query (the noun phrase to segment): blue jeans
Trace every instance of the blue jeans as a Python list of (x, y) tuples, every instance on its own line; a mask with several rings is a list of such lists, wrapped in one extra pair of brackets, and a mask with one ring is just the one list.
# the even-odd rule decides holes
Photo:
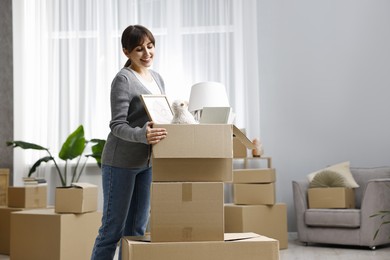
[(123, 236), (140, 236), (144, 235), (148, 223), (150, 208), (150, 190), (152, 178), (152, 172), (151, 167), (131, 169), (126, 169), (103, 165), (102, 170), (103, 200), (104, 199), (102, 222), (98, 235), (95, 242), (91, 258), (93, 260), (104, 260), (113, 259), (115, 254), (116, 248), (118, 243)]

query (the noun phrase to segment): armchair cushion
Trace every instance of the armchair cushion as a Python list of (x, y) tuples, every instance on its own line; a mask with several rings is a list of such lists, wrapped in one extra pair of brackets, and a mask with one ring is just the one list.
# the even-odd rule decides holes
[(360, 228), (361, 219), (360, 218), (361, 214), (359, 209), (309, 209), (305, 211), (304, 216), (305, 224), (309, 226), (326, 227), (333, 227), (354, 228)]
[(350, 163), (349, 161), (341, 163), (337, 164), (336, 164), (312, 173), (307, 176), (310, 183), (317, 174), (324, 171), (330, 171), (338, 173), (342, 176), (344, 177), (345, 185), (345, 187), (354, 188), (355, 188), (359, 187), (358, 183), (355, 180), (350, 170)]

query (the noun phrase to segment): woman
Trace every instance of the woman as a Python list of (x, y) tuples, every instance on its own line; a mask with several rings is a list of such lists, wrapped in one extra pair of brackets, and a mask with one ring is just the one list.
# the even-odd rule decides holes
[(149, 69), (153, 62), (155, 46), (155, 39), (151, 32), (145, 27), (138, 25), (126, 27), (123, 33), (121, 40), (123, 52), (127, 56), (128, 60), (124, 67), (118, 73), (113, 80), (111, 88), (111, 116), (110, 127), (111, 131), (107, 138), (102, 157), (102, 180), (104, 201), (102, 223), (93, 250), (91, 260), (101, 260), (113, 259), (117, 245), (122, 236), (137, 236), (144, 235), (148, 221), (150, 204), (150, 189), (152, 174), (150, 161), (151, 151), (151, 145), (157, 143), (166, 137), (167, 133), (164, 128), (153, 128), (153, 122), (148, 122), (148, 117), (140, 97), (141, 94), (163, 94), (165, 90), (163, 80), (157, 72)]

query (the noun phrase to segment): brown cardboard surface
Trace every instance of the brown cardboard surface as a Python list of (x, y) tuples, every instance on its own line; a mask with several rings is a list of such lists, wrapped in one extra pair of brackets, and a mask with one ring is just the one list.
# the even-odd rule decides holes
[(279, 249), (284, 249), (288, 248), (287, 210), (286, 204), (278, 203), (272, 206), (264, 205), (243, 205), (225, 204), (225, 232), (253, 232), (275, 239), (279, 241)]
[(233, 131), (234, 137), (235, 137), (239, 140), (240, 140), (242, 144), (244, 144), (245, 147), (249, 149), (253, 149), (257, 147), (252, 143), (252, 141), (248, 139), (246, 135), (239, 129), (235, 126), (233, 124)]
[(37, 209), (25, 211), (17, 212), (11, 214), (11, 260), (40, 259), (60, 260), (79, 259), (90, 259), (92, 248), (100, 225), (101, 217), (101, 212), (93, 212), (81, 214), (56, 214), (53, 209)]
[(233, 137), (233, 158), (246, 158), (248, 155), (248, 151), (247, 147), (236, 137)]
[(278, 241), (267, 237), (251, 233), (252, 234), (230, 234), (228, 241), (187, 242), (161, 242), (151, 243), (147, 241), (142, 237), (124, 237), (122, 240), (122, 260), (183, 260), (181, 259), (190, 260), (250, 260), (254, 259), (261, 260), (279, 260)]
[(9, 169), (5, 168), (0, 168), (0, 206), (6, 206), (7, 204), (8, 191), (9, 183)]
[(233, 161), (233, 168), (236, 169), (256, 169), (273, 168), (272, 165), (272, 158), (270, 157), (263, 156), (259, 157), (255, 157), (239, 158), (235, 158)]
[(153, 146), (153, 154), (154, 158), (233, 158), (233, 148), (232, 144), (233, 134), (232, 125), (220, 124), (162, 124), (156, 125), (153, 127), (157, 128), (161, 127), (166, 129), (168, 133), (167, 137)]
[(18, 208), (47, 208), (47, 185), (33, 185), (35, 186), (12, 187), (8, 187), (8, 206)]
[(276, 181), (276, 178), (275, 169), (267, 168), (263, 168), (265, 169), (237, 169), (233, 170), (233, 183), (271, 183)]
[[(234, 136), (233, 139), (233, 158), (246, 158), (248, 155), (248, 149), (241, 141), (238, 137)], [(245, 137), (246, 131), (245, 129), (244, 129), (240, 129), (240, 130), (244, 135)]]
[(233, 184), (233, 199), (235, 204), (258, 205), (271, 205), (275, 204), (276, 200), (275, 189), (275, 183), (264, 183), (266, 184), (260, 183), (262, 184)]
[(82, 213), (96, 211), (98, 202), (98, 190), (97, 186), (92, 184), (86, 183), (73, 183), (72, 186), (64, 187), (56, 187), (55, 206), (55, 212), (60, 213)]
[(309, 208), (355, 208), (355, 200), (354, 189), (350, 188), (338, 187), (333, 187), (329, 188), (308, 188), (308, 194)]
[(20, 208), (10, 208), (5, 206), (1, 206), (0, 209), (0, 254), (7, 255), (9, 255), (10, 251), (10, 217), (12, 212), (24, 210)]
[(152, 168), (153, 173), (152, 177), (154, 182), (172, 182), (176, 181), (181, 182), (228, 182), (232, 180), (232, 158), (177, 158), (160, 159), (152, 158), (153, 167)]
[(224, 237), (224, 210), (223, 206), (224, 200), (223, 182), (195, 182), (191, 183), (187, 182), (174, 182), (170, 183), (166, 182), (152, 182), (151, 207), (151, 215), (150, 222), (152, 242), (169, 242), (192, 241), (223, 241)]

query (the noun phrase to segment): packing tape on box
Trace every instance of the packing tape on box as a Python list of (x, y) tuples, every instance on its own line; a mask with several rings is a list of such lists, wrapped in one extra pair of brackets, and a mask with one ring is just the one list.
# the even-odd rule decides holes
[(183, 202), (188, 201), (192, 201), (192, 183), (183, 183), (182, 186), (182, 200)]
[(193, 228), (191, 227), (184, 227), (182, 230), (182, 239), (185, 241), (190, 241), (192, 238), (192, 234)]

